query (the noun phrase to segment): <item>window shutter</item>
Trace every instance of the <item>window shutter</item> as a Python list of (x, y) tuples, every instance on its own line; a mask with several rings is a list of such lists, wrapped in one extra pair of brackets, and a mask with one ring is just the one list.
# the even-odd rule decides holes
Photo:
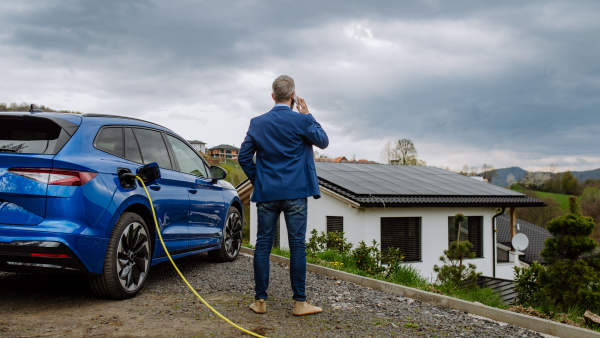
[(398, 248), (401, 253), (405, 256), (404, 261), (411, 262), (421, 262), (421, 217), (381, 217), (381, 249), (383, 253), (389, 248)]
[(343, 217), (341, 216), (326, 216), (326, 225), (327, 233), (334, 231), (343, 232)]
[[(473, 245), (472, 252), (476, 254), (475, 258), (483, 258), (483, 216), (468, 216), (465, 222), (461, 223), (461, 241), (470, 241)], [(454, 224), (454, 217), (450, 216), (448, 219), (448, 246), (451, 242), (456, 241), (457, 235), (457, 230)]]

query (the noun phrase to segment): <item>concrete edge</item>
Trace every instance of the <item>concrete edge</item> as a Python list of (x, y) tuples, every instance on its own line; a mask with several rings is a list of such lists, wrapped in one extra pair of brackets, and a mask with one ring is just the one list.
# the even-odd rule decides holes
[[(408, 287), (357, 275), (333, 269), (307, 263), (307, 271), (318, 273), (330, 277), (335, 277), (342, 281), (351, 282), (356, 284), (418, 300), (429, 304), (442, 306), (466, 312), (488, 318), (497, 321), (504, 322), (534, 331), (561, 337), (569, 338), (600, 337), (600, 333), (594, 331), (544, 319), (534, 317), (467, 301)], [(289, 264), (289, 259), (281, 256), (271, 255), (269, 261)], [(243, 246), (239, 252), (254, 255), (254, 250)]]

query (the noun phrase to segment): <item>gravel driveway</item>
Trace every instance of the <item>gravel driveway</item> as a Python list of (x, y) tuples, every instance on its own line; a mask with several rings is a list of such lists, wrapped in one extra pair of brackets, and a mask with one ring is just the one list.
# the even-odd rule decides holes
[[(272, 263), (271, 272), (270, 297), (265, 315), (256, 315), (247, 308), (253, 299), (252, 257), (241, 256), (233, 263), (220, 264), (211, 262), (204, 253), (176, 261), (179, 267), (191, 283), (216, 309), (235, 322), (246, 328), (270, 337), (462, 337), (466, 336), (489, 337), (542, 337), (537, 333), (511, 325), (497, 323), (458, 311), (431, 305), (312, 273), (307, 275), (307, 294), (310, 301), (325, 308), (322, 314), (303, 317), (293, 317), (288, 267)], [(74, 275), (43, 275), (0, 273), (0, 337), (103, 336), (161, 336), (226, 337), (247, 336), (215, 316), (191, 294), (170, 265), (166, 263), (152, 268), (150, 280), (136, 298), (124, 301), (109, 301), (95, 298), (87, 288), (85, 277)]]

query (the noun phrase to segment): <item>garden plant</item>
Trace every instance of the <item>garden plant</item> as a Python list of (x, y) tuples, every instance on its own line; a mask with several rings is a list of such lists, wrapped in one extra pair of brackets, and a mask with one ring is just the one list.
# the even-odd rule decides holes
[(440, 267), (435, 265), (434, 270), (438, 275), (437, 277), (440, 284), (447, 290), (456, 290), (459, 286), (464, 285), (471, 288), (475, 286), (477, 279), (481, 274), (476, 271), (476, 267), (473, 263), (464, 264), (464, 259), (473, 259), (476, 255), (472, 252), (473, 244), (468, 241), (460, 241), (461, 227), (461, 223), (466, 220), (465, 216), (461, 213), (457, 213), (454, 217), (454, 223), (457, 230), (457, 240), (450, 243), (449, 248), (444, 251), (444, 255), (440, 257), (440, 261), (444, 264)]
[[(528, 268), (515, 268), (516, 290), (518, 294), (518, 304), (531, 307), (543, 313), (549, 318), (566, 317), (573, 323), (583, 324), (581, 317), (586, 310), (597, 313), (600, 308), (600, 259), (597, 252), (598, 244), (589, 237), (595, 226), (592, 218), (581, 215), (580, 208), (576, 197), (572, 195), (569, 199), (569, 214), (555, 218), (549, 222), (547, 228), (553, 236), (545, 240), (544, 247), (540, 254), (547, 261), (545, 266), (536, 262)], [(597, 330), (597, 327), (590, 327)]]

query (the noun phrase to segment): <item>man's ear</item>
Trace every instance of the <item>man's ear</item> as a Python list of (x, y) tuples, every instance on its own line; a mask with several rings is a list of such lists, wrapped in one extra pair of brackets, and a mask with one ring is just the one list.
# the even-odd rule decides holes
[(273, 92), (271, 95), (274, 101), (276, 101), (274, 94)]

